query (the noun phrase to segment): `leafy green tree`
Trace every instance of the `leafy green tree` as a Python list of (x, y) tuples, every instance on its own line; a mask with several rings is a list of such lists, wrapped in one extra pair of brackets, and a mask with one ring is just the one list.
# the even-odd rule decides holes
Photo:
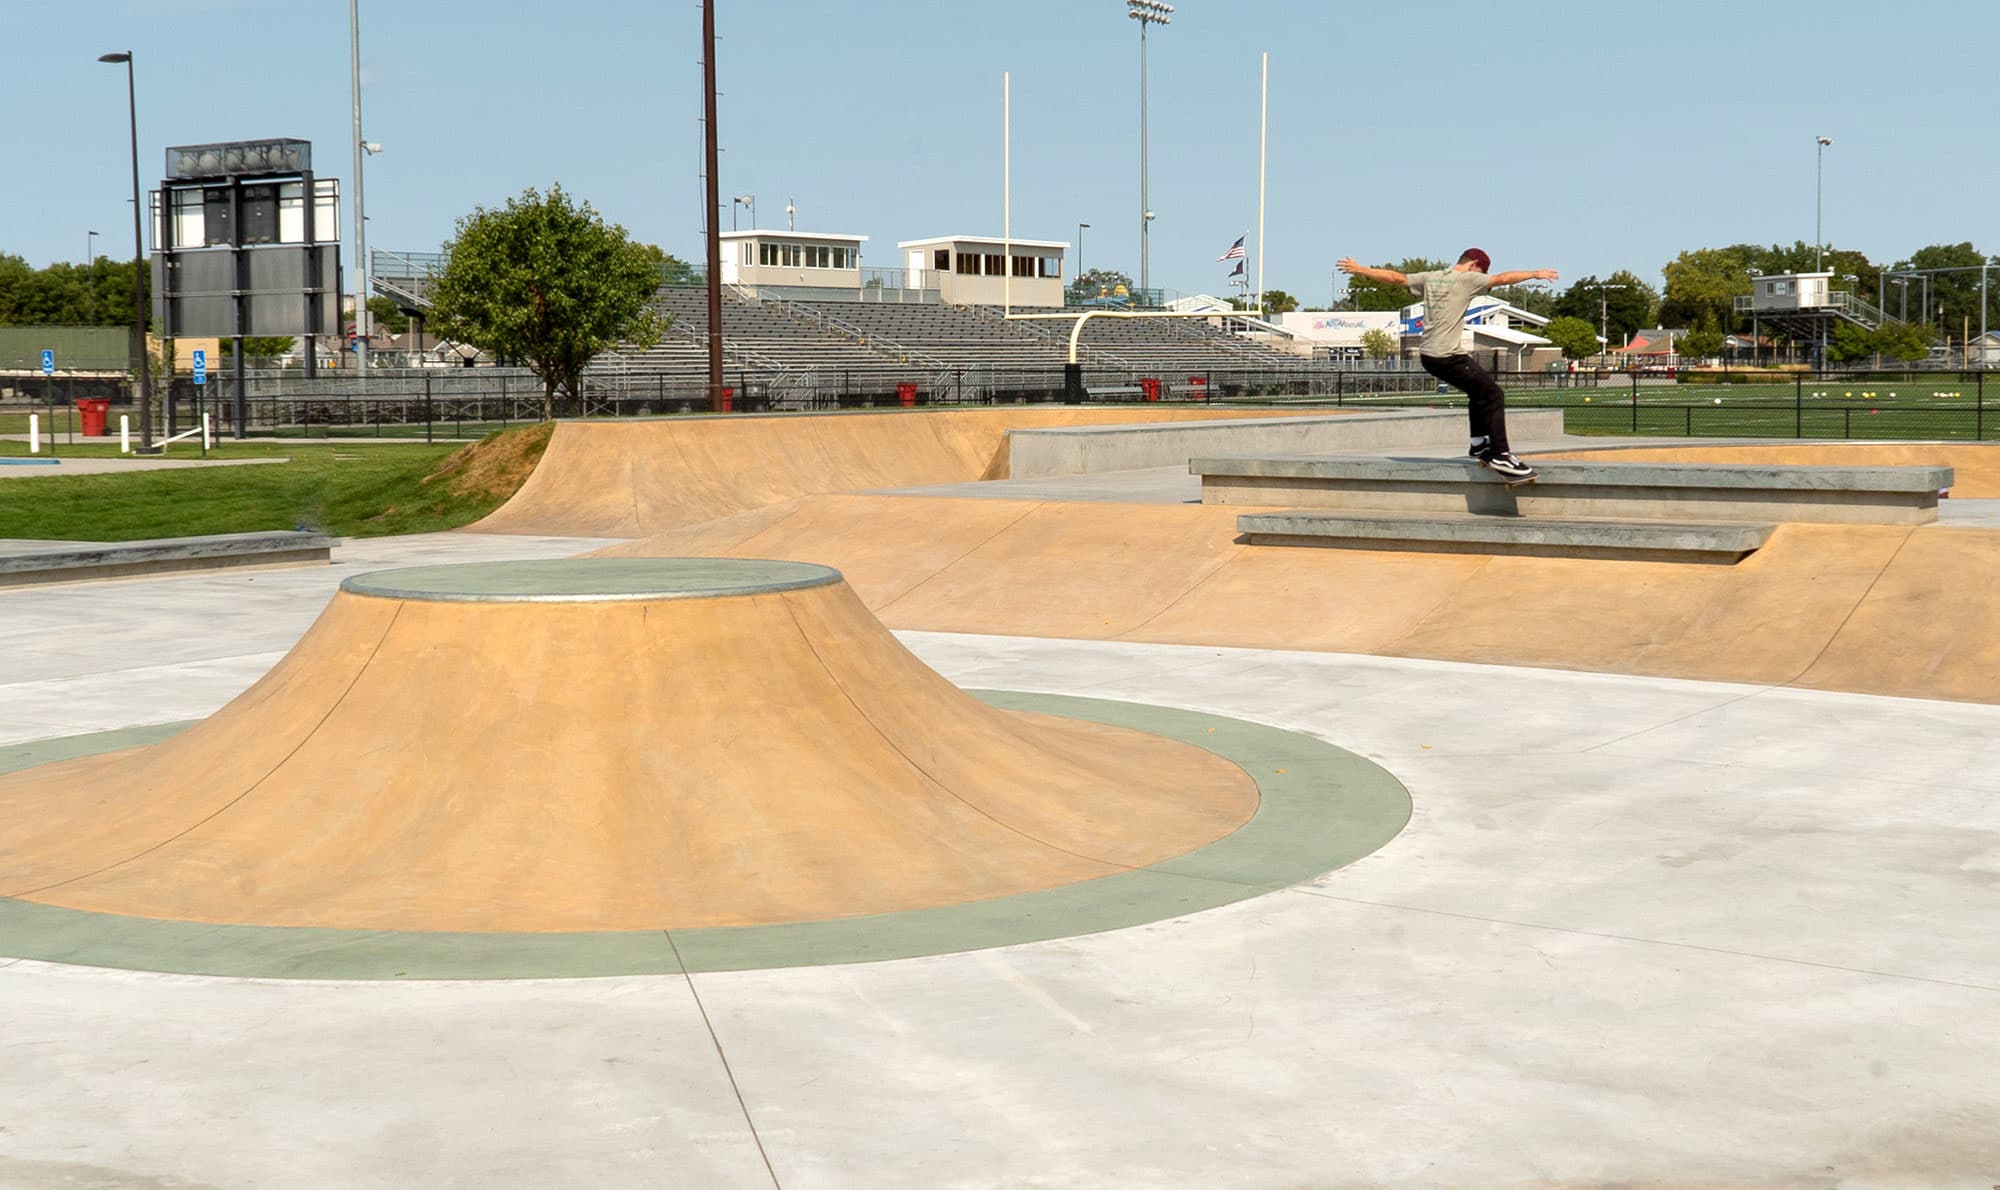
[(1720, 355), (1723, 349), (1725, 336), (1719, 328), (1717, 318), (1713, 310), (1704, 308), (1700, 313), (1697, 325), (1677, 340), (1677, 351), (1682, 356), (1695, 359), (1704, 359)]
[(391, 335), (403, 335), (410, 329), (410, 318), (392, 299), (381, 295), (369, 297), (367, 305), (370, 317), (371, 327)]
[[(1916, 276), (1907, 280), (1909, 321), (1943, 329), (1956, 338), (1968, 321), (1976, 332), (1981, 323), (1981, 265), (2000, 263), (2000, 258), (1988, 259), (1968, 241), (1956, 244), (1925, 246), (1894, 266), (1898, 269), (1959, 269), (1964, 271), (1933, 274), (1929, 279), (1929, 305), (1924, 304), (1925, 282)], [(1990, 320), (2000, 313), (2000, 266), (1990, 270), (1987, 315)], [(1889, 314), (1900, 316), (1903, 309), (1902, 287), (1890, 286), (1886, 300)]]
[(0, 325), (130, 325), (132, 319), (134, 272), (129, 260), (121, 261), (102, 256), (84, 266), (61, 261), (37, 271), (18, 255), (0, 253)]
[(1078, 303), (1101, 299), (1116, 299), (1122, 296), (1128, 296), (1135, 287), (1135, 283), (1129, 275), (1117, 270), (1099, 268), (1086, 271), (1073, 279), (1068, 290), (1070, 303)]
[(1596, 324), (1574, 316), (1562, 315), (1554, 318), (1536, 333), (1550, 340), (1568, 359), (1583, 359), (1599, 354), (1598, 336)]
[(1545, 317), (1552, 317), (1555, 311), (1556, 295), (1546, 288), (1537, 286), (1518, 285), (1498, 288), (1491, 291), (1493, 296), (1515, 307)]
[[(1347, 296), (1338, 308), (1348, 311), (1381, 311), (1400, 310), (1418, 300), (1406, 286), (1388, 284), (1358, 276), (1349, 276)], [(1408, 275), (1420, 272), (1441, 270), (1451, 267), (1447, 262), (1423, 258), (1407, 258), (1400, 262), (1375, 266), (1393, 270)]]
[(1852, 323), (1843, 321), (1834, 325), (1826, 343), (1826, 358), (1833, 362), (1854, 362), (1869, 359), (1874, 353), (1874, 339), (1873, 334)]
[(1718, 327), (1735, 325), (1734, 299), (1752, 293), (1751, 262), (1756, 250), (1742, 244), (1725, 248), (1685, 250), (1662, 268), (1666, 281), (1659, 317), (1667, 325), (1698, 326), (1704, 317), (1712, 319)]
[(1934, 328), (1922, 323), (1887, 322), (1870, 335), (1871, 350), (1898, 362), (1911, 362), (1926, 358), (1936, 337)]
[(1268, 314), (1282, 314), (1298, 309), (1298, 298), (1281, 289), (1269, 289), (1262, 294), (1263, 308)]
[[(285, 355), (293, 349), (297, 341), (295, 337), (285, 336), (270, 336), (266, 337), (249, 336), (244, 339), (246, 359), (267, 359)], [(233, 357), (233, 338), (223, 338), (220, 342), (221, 355), (226, 359)]]
[(557, 390), (576, 396), (582, 371), (594, 356), (621, 341), (650, 346), (661, 328), (647, 306), (659, 283), (663, 254), (655, 247), (634, 243), (620, 225), (608, 224), (587, 202), (578, 204), (556, 184), (544, 196), (530, 188), (498, 210), (479, 207), (457, 222), (455, 238), (445, 246), (449, 261), (434, 290), (434, 323), (439, 334), (524, 363), (544, 382), (544, 417), (554, 418)]
[[(1575, 281), (1556, 301), (1556, 314), (1584, 319), (1596, 327), (1600, 321), (1600, 299), (1608, 328), (1606, 333), (1611, 345), (1626, 343), (1636, 330), (1654, 325), (1659, 308), (1659, 297), (1656, 290), (1629, 270), (1618, 270), (1601, 281), (1592, 275)], [(1624, 286), (1619, 290), (1608, 286)]]
[(1372, 328), (1365, 331), (1360, 338), (1360, 345), (1365, 356), (1372, 360), (1380, 360), (1388, 358), (1397, 352), (1399, 345), (1397, 337), (1383, 328)]

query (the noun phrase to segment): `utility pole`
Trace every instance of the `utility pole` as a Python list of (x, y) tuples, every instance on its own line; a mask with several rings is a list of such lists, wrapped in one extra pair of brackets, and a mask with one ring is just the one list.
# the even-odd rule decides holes
[[(350, 0), (350, 45), (353, 164), (355, 200), (354, 204), (355, 256), (358, 287), (355, 306), (355, 324), (356, 340), (355, 363), (358, 375), (365, 377), (368, 364), (369, 328), (368, 295), (368, 267), (365, 232), (364, 162), (366, 146), (363, 137), (359, 58), (358, 0)], [(312, 203), (315, 197), (307, 194), (306, 201)]]
[(1832, 143), (1832, 138), (1823, 135), (1815, 137), (1817, 148), (1816, 175), (1816, 272), (1823, 272), (1823, 165), (1824, 149)]
[(717, 96), (715, 58), (716, 46), (714, 0), (702, 0), (705, 185), (705, 207), (708, 377), (709, 403), (711, 413), (723, 411), (723, 343), (721, 281), (721, 255), (718, 222), (720, 194), (718, 170)]

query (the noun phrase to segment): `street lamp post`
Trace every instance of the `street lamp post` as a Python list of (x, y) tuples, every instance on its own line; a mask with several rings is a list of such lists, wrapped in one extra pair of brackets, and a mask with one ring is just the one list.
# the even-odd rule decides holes
[(136, 125), (136, 90), (133, 54), (130, 50), (100, 55), (99, 62), (128, 65), (128, 110), (131, 148), (135, 291), (134, 296), (134, 331), (139, 383), (139, 422), (140, 442), (137, 453), (154, 453), (151, 437), (152, 383), (146, 338), (146, 273)]
[(740, 206), (748, 206), (752, 222), (752, 230), (757, 230), (756, 203), (756, 197), (753, 193), (735, 196), (732, 201), (732, 231), (737, 230), (736, 217), (736, 208)]
[(355, 365), (359, 373), (365, 376), (368, 363), (370, 321), (367, 306), (370, 286), (365, 234), (364, 156), (380, 151), (380, 146), (365, 141), (363, 136), (359, 57), (360, 51), (358, 13), (358, 0), (349, 0), (350, 18), (350, 67), (354, 189), (355, 256), (358, 287), (355, 308), (356, 355)]
[(1075, 274), (1076, 280), (1080, 281), (1084, 274), (1084, 232), (1093, 225), (1086, 222), (1078, 222), (1078, 236), (1077, 259)]
[(1759, 331), (1759, 320), (1755, 290), (1755, 278), (1762, 276), (1761, 269), (1751, 268), (1746, 271), (1752, 280), (1752, 351), (1753, 365), (1761, 362), (1761, 339)]
[(1823, 135), (1815, 137), (1817, 147), (1816, 156), (1816, 271), (1823, 271), (1823, 163), (1824, 149), (1832, 143), (1832, 138)]
[(1170, 25), (1174, 6), (1157, 0), (1126, 0), (1129, 18), (1139, 21), (1140, 36), (1140, 288), (1142, 292), (1150, 292), (1149, 245), (1150, 222), (1155, 218), (1149, 203), (1147, 83), (1147, 31), (1150, 24)]
[(1600, 324), (1601, 358), (1608, 363), (1608, 291), (1613, 290), (1623, 290), (1630, 287), (1624, 284), (1609, 284), (1600, 282), (1598, 286), (1600, 290)]

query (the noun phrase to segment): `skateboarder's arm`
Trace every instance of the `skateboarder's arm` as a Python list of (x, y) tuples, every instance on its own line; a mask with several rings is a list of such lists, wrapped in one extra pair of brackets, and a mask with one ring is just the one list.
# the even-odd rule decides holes
[(1512, 271), (1491, 276), (1489, 280), (1492, 287), (1501, 287), (1513, 285), (1532, 280), (1558, 280), (1560, 275), (1554, 270)]
[(1352, 258), (1344, 258), (1335, 265), (1342, 272), (1392, 285), (1407, 285), (1407, 278), (1405, 274), (1391, 269), (1370, 267), (1361, 265)]

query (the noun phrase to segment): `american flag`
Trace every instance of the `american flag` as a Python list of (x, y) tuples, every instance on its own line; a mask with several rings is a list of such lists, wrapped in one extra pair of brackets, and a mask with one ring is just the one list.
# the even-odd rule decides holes
[(1235, 259), (1242, 259), (1246, 257), (1245, 243), (1247, 239), (1247, 232), (1245, 236), (1239, 237), (1222, 255), (1216, 258), (1220, 261)]

